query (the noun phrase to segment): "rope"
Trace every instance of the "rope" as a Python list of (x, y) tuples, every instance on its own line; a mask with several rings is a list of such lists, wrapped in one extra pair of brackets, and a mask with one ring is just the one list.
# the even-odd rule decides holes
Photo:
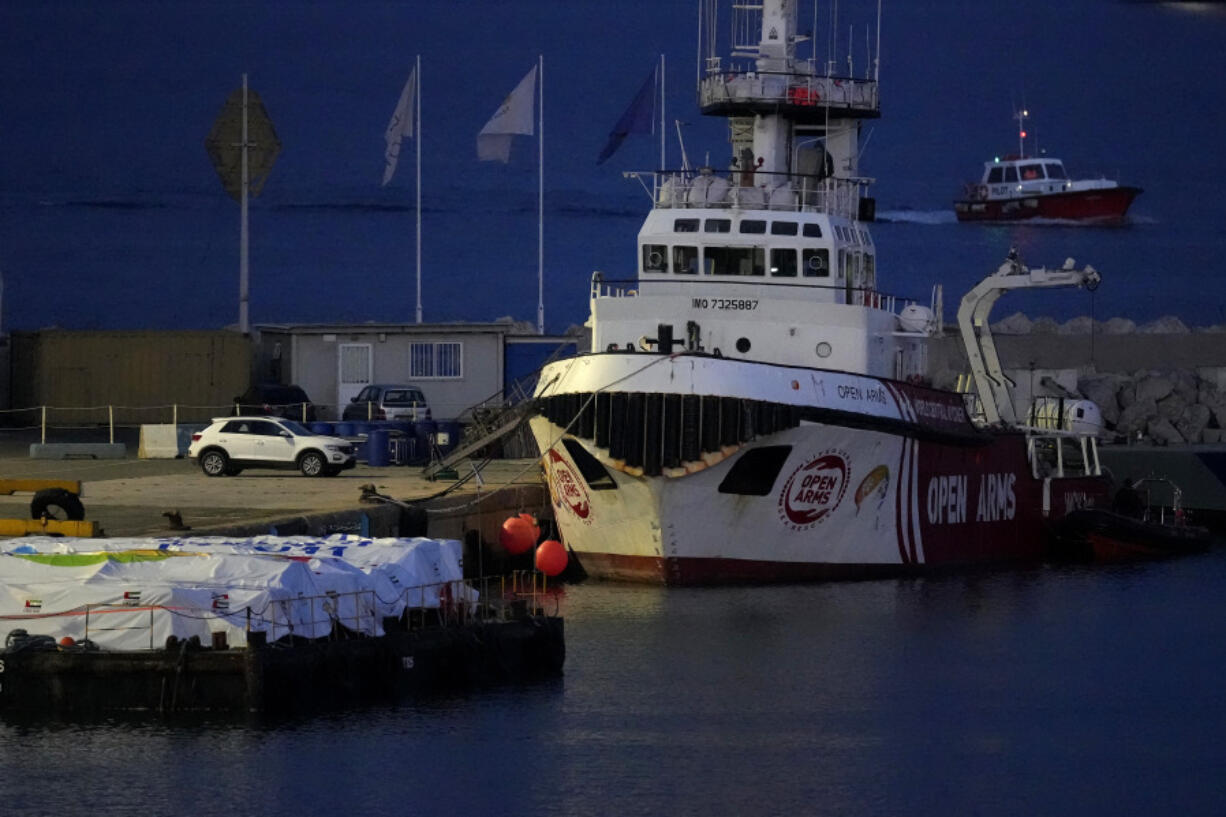
[[(594, 390), (579, 408), (574, 416), (562, 431), (552, 439), (542, 452), (540, 457), (513, 475), (510, 480), (467, 503), (443, 509), (426, 509), (428, 513), (440, 514), (466, 510), (478, 505), (486, 499), (514, 485), (517, 480), (531, 469), (541, 467), (544, 454), (555, 446), (565, 434), (569, 433), (598, 393), (604, 392), (660, 363), (665, 360), (671, 360), (677, 357), (679, 353), (667, 355), (654, 355), (650, 362)], [(546, 385), (540, 397), (557, 383), (559, 378), (555, 378)], [(473, 473), (454, 484), (458, 486), (472, 478)], [(416, 503), (437, 497), (428, 497), (422, 500), (413, 500)]]

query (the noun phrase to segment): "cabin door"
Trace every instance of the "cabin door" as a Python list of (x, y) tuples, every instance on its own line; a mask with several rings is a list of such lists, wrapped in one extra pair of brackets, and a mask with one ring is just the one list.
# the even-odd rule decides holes
[(346, 406), (363, 388), (371, 383), (373, 371), (372, 344), (338, 344), (338, 367), (337, 418), (341, 417)]

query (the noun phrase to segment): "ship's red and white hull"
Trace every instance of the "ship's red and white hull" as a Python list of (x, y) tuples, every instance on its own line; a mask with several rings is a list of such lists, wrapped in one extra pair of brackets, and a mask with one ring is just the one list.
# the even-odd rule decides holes
[(1036, 219), (1101, 223), (1117, 223), (1123, 220), (1132, 202), (1142, 191), (1137, 187), (1115, 186), (1062, 192), (1038, 193), (1005, 198), (972, 198), (955, 201), (955, 212), (959, 222), (1012, 222)]
[[(687, 585), (868, 577), (916, 573), (952, 567), (1039, 560), (1045, 555), (1048, 521), (1106, 496), (1103, 480), (1090, 477), (1043, 480), (1032, 475), (1025, 435), (1019, 432), (969, 435), (959, 396), (887, 380), (841, 373), (809, 371), (830, 397), (816, 397), (804, 411), (827, 421), (801, 420), (798, 424), (709, 452), (688, 466), (649, 476), (597, 444), (599, 431), (588, 437), (557, 411), (532, 418), (532, 429), (541, 448), (558, 528), (588, 574), (599, 577)], [(747, 369), (769, 394), (774, 375), (794, 384), (810, 378), (791, 368), (727, 361), (705, 361), (714, 369)]]

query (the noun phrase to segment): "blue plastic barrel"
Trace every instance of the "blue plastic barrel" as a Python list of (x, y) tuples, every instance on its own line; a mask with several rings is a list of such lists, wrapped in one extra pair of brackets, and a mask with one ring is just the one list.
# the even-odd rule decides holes
[(323, 435), (332, 436), (334, 433), (335, 424), (331, 422), (314, 422), (310, 424), (309, 429), (314, 433)]
[(355, 421), (352, 423), (354, 430), (354, 434), (358, 436), (370, 434), (369, 433), (372, 427), (372, 423), (368, 421)]
[(367, 440), (367, 464), (374, 467), (384, 467), (390, 464), (389, 432), (385, 429), (370, 429)]
[(350, 422), (337, 422), (335, 426), (334, 434), (339, 437), (344, 437), (346, 438), (356, 436), (356, 433), (354, 423)]

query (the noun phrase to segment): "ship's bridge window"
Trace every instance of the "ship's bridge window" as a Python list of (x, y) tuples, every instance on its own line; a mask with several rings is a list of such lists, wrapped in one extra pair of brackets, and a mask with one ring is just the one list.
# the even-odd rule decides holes
[(1048, 163), (1045, 165), (1048, 178), (1053, 179), (1066, 179), (1067, 177), (1064, 169), (1062, 165), (1057, 163)]
[(761, 248), (708, 246), (705, 252), (706, 274), (729, 276), (763, 276), (765, 272), (765, 251)]
[(651, 272), (662, 273), (667, 272), (667, 267), (668, 249), (666, 245), (648, 244), (644, 244), (642, 250), (642, 267), (644, 272)]
[(710, 233), (729, 233), (731, 230), (731, 219), (720, 219), (710, 218), (705, 220), (704, 227), (705, 232)]
[(691, 218), (679, 218), (674, 220), (674, 232), (683, 233), (698, 232), (699, 228), (699, 219)]
[(802, 268), (804, 277), (825, 278), (830, 277), (829, 249), (824, 248), (804, 249), (802, 253)]
[(1020, 166), (1021, 178), (1026, 181), (1043, 179), (1044, 177), (1042, 164), (1033, 163)]
[(1005, 173), (1004, 178), (1005, 182), (1017, 182), (1018, 178), (1017, 167), (1013, 165), (1009, 165), (1004, 168)]
[(770, 273), (772, 277), (789, 277), (793, 278), (797, 276), (797, 253), (795, 249), (784, 249), (776, 248), (770, 250)]
[(697, 274), (699, 253), (697, 246), (689, 246), (680, 245), (672, 247), (672, 269), (675, 274)]
[(772, 221), (771, 226), (771, 235), (782, 235), (793, 236), (797, 235), (798, 226), (796, 222), (776, 221)]
[(765, 234), (766, 230), (766, 222), (763, 220), (751, 220), (747, 219), (740, 222), (740, 232), (743, 234)]
[(805, 223), (803, 226), (803, 235), (806, 237), (815, 237), (819, 238), (823, 236), (820, 224), (814, 223)]
[(999, 184), (1003, 181), (1004, 168), (999, 166), (995, 166), (990, 169), (987, 179), (987, 182), (991, 184)]

